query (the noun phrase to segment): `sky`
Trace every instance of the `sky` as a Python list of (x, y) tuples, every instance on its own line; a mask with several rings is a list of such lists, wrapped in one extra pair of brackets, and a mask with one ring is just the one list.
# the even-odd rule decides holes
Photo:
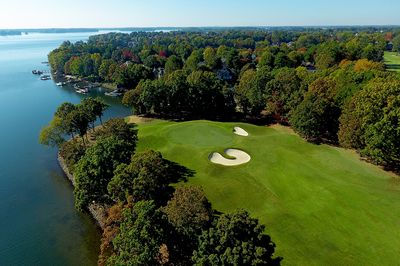
[(387, 0), (383, 1), (373, 0), (36, 0), (0, 0), (0, 29), (30, 28), (54, 28), (139, 27), (152, 27), (225, 26), (295, 26), (346, 25), (400, 25), (400, 0)]

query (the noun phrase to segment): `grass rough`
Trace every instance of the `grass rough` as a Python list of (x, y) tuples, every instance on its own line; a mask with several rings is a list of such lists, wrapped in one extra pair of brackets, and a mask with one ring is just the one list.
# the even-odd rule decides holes
[(396, 52), (388, 52), (387, 50), (384, 54), (384, 62), (387, 69), (387, 70), (392, 71), (400, 72), (400, 55)]
[[(316, 145), (308, 143), (294, 133), (289, 128), (280, 126), (265, 127), (241, 123), (225, 123), (205, 121), (173, 122), (156, 120), (139, 125), (139, 137), (138, 150), (153, 149), (160, 151), (164, 157), (196, 171), (195, 176), (190, 179), (189, 183), (203, 186), (207, 196), (215, 208), (224, 212), (229, 212), (241, 207), (245, 209), (267, 226), (267, 231), (277, 246), (277, 255), (284, 257), (283, 265), (397, 265), (399, 261), (400, 247), (400, 183), (398, 177), (361, 160), (355, 152), (326, 145)], [(232, 167), (219, 166), (209, 162), (208, 157), (213, 151), (222, 151), (227, 148), (237, 148), (245, 151), (252, 156), (252, 160), (244, 165)], [(244, 138), (233, 134), (233, 126), (239, 126), (249, 132), (249, 137)]]

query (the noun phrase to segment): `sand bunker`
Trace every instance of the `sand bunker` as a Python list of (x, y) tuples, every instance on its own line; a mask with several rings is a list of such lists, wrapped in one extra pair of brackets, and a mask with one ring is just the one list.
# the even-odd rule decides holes
[[(209, 156), (209, 160), (213, 163), (226, 166), (235, 166), (247, 163), (251, 160), (251, 156), (245, 152), (241, 150), (235, 149), (226, 149), (225, 152), (228, 156), (234, 158), (232, 159), (228, 159), (223, 156), (219, 153), (215, 152), (213, 153)], [(246, 137), (250, 134), (246, 131), (240, 127), (234, 127), (234, 133), (240, 136), (244, 136)]]
[(234, 127), (234, 133), (241, 136), (247, 136), (249, 135), (248, 132), (243, 129), (239, 127)]
[(234, 149), (228, 149), (224, 151), (228, 156), (233, 157), (235, 158), (233, 159), (228, 159), (224, 157), (219, 153), (215, 152), (209, 157), (209, 160), (213, 163), (222, 165), (227, 166), (235, 166), (247, 163), (251, 160), (251, 156), (245, 152), (240, 150)]

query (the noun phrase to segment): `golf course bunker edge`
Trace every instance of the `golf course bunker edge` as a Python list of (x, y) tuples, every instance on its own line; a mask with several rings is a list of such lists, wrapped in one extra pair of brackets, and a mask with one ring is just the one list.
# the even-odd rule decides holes
[(234, 132), (236, 135), (243, 136), (247, 137), (249, 135), (247, 131), (240, 127), (234, 127)]
[[(221, 165), (226, 166), (234, 166), (241, 165), (247, 163), (251, 160), (251, 156), (245, 152), (241, 150), (237, 149), (234, 149), (230, 148), (232, 149), (227, 149), (224, 151), (226, 155), (233, 158), (231, 159), (226, 158), (219, 153), (217, 152), (213, 152), (209, 157), (210, 162)], [(243, 136), (247, 137), (249, 135), (248, 132), (243, 129), (239, 127), (234, 127), (234, 132), (236, 135)]]
[(226, 166), (234, 166), (241, 165), (247, 163), (251, 160), (251, 156), (245, 152), (241, 150), (235, 149), (226, 149), (225, 152), (228, 156), (235, 158), (233, 159), (228, 159), (222, 156), (220, 153), (216, 152), (212, 153), (209, 157), (210, 162), (221, 165)]

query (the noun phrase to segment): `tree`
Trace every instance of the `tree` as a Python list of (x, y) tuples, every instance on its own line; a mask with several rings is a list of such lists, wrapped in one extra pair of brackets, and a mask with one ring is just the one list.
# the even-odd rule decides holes
[(147, 79), (151, 77), (151, 72), (148, 68), (143, 65), (130, 63), (130, 64), (125, 65), (125, 64), (116, 69), (117, 70), (114, 74), (113, 78), (117, 85), (117, 86), (127, 88), (135, 88), (139, 82), (143, 79)]
[[(211, 205), (201, 187), (195, 186), (182, 186), (177, 188), (172, 197), (162, 211), (167, 215), (169, 221), (177, 230), (179, 232), (191, 238), (199, 234), (210, 222), (212, 218), (212, 212)], [(192, 239), (192, 241), (196, 241), (196, 239)]]
[(267, 66), (268, 67), (273, 67), (274, 65), (274, 56), (271, 52), (270, 50), (266, 50), (261, 56), (261, 57), (258, 64), (259, 67)]
[(80, 76), (84, 75), (84, 65), (82, 60), (81, 57), (77, 56), (75, 56), (71, 58), (68, 63), (69, 65), (69, 67), (70, 73), (67, 73), (73, 75)]
[(122, 101), (124, 104), (132, 106), (136, 114), (162, 113), (165, 109), (167, 105), (167, 95), (165, 95), (165, 88), (163, 83), (163, 79), (158, 80), (141, 80), (134, 90), (128, 91), (125, 95)]
[(338, 124), (339, 111), (330, 101), (314, 93), (309, 93), (298, 107), (294, 111), (291, 117), (290, 122), (294, 129), (302, 136), (309, 140), (314, 141), (324, 139), (336, 139), (336, 135)]
[(59, 146), (59, 152), (67, 167), (70, 173), (74, 173), (75, 169), (75, 167), (78, 162), (82, 157), (85, 154), (86, 148), (81, 142), (76, 139), (72, 139), (63, 143)]
[(380, 71), (384, 71), (385, 69), (384, 64), (382, 63), (371, 61), (367, 59), (361, 59), (356, 61), (354, 67), (354, 71), (359, 72), (363, 72), (375, 70)]
[(125, 104), (123, 105), (134, 107), (135, 111), (136, 114), (140, 114), (144, 112), (142, 112), (140, 107), (139, 109), (138, 107), (140, 103), (139, 101), (141, 92), (141, 90), (137, 88), (140, 86), (141, 86), (141, 81), (136, 88), (128, 91), (124, 93), (124, 95), (122, 99), (122, 104)]
[(396, 37), (394, 37), (392, 42), (393, 46), (392, 51), (399, 53), (400, 53), (400, 34), (397, 34)]
[(339, 119), (339, 127), (338, 136), (339, 142), (342, 147), (359, 149), (363, 147), (365, 142), (364, 141), (364, 131), (362, 127), (361, 127), (363, 116), (358, 109), (357, 103), (354, 96), (349, 102), (344, 105), (342, 113)]
[(274, 78), (267, 82), (265, 91), (266, 103), (266, 110), (271, 114), (276, 115), (282, 118), (288, 117), (290, 113), (301, 101), (304, 93), (301, 89), (302, 89), (299, 77), (297, 75), (297, 71), (293, 69), (285, 67), (285, 68), (278, 69), (273, 72)]
[(124, 141), (112, 136), (113, 137), (104, 138), (97, 140), (95, 144), (87, 149), (84, 156), (80, 159), (75, 168), (75, 187), (74, 191), (76, 208), (83, 211), (92, 200), (103, 202), (108, 200), (107, 191), (107, 186), (113, 176), (113, 173), (119, 164), (128, 162), (133, 152), (130, 146)]
[(82, 139), (82, 140), (85, 144), (85, 140), (84, 137), (86, 134), (88, 130), (90, 120), (89, 119), (85, 111), (82, 107), (78, 108), (77, 108), (69, 113), (66, 119), (67, 122), (72, 124), (71, 125), (71, 126), (75, 133), (76, 131)]
[(104, 102), (101, 98), (97, 97), (97, 98), (88, 97), (84, 99), (83, 99), (81, 103), (81, 105), (83, 109), (86, 113), (90, 122), (94, 123), (98, 117), (101, 123), (102, 125), (102, 117), (104, 113), (109, 107), (109, 105), (105, 103)]
[(168, 110), (171, 114), (182, 114), (186, 112), (190, 111), (190, 104), (189, 100), (191, 97), (189, 90), (189, 86), (187, 82), (187, 75), (184, 70), (179, 70), (172, 73), (165, 78), (165, 87), (167, 91), (166, 93), (168, 98), (168, 102), (167, 106)]
[(333, 66), (336, 62), (336, 61), (333, 55), (328, 52), (322, 52), (318, 53), (315, 59), (316, 64), (315, 64), (318, 69), (326, 69)]
[(187, 78), (187, 82), (189, 89), (189, 108), (192, 113), (197, 115), (201, 115), (204, 117), (214, 117), (218, 114), (225, 114), (225, 109), (224, 96), (222, 90), (222, 85), (220, 81), (217, 77), (215, 73), (206, 71), (193, 71)]
[(60, 118), (60, 122), (64, 131), (64, 133), (71, 135), (71, 138), (74, 138), (74, 132), (75, 130), (69, 115), (73, 111), (77, 109), (77, 108), (74, 104), (67, 102), (65, 102), (59, 106), (56, 111), (54, 115), (56, 117)]
[(191, 261), (191, 257), (198, 244), (198, 238), (202, 231), (209, 227), (213, 218), (213, 212), (210, 204), (201, 187), (193, 186), (181, 186), (176, 189), (172, 198), (168, 202), (166, 206), (162, 208), (163, 213), (165, 213), (167, 219), (176, 232), (173, 239), (174, 247), (174, 251), (181, 265), (189, 265)]
[(100, 54), (99, 53), (95, 53), (90, 55), (90, 59), (92, 60), (93, 64), (93, 74), (97, 76), (99, 75), (99, 70), (102, 63), (102, 58)]
[(211, 47), (207, 47), (204, 51), (204, 60), (209, 69), (211, 70), (215, 69), (218, 65), (218, 60), (219, 60), (217, 56), (216, 51), (215, 49)]
[(54, 115), (62, 119), (63, 120), (67, 117), (69, 113), (70, 113), (77, 108), (76, 107), (74, 104), (67, 102), (65, 102), (59, 106), (56, 111)]
[(103, 60), (100, 66), (98, 71), (100, 78), (101, 78), (106, 81), (110, 81), (110, 77), (109, 72), (110, 74), (110, 69), (114, 64), (113, 60), (107, 59)]
[(177, 70), (181, 69), (182, 68), (182, 64), (178, 57), (174, 55), (171, 55), (167, 60), (165, 64), (165, 74), (168, 75), (172, 73)]
[(134, 204), (132, 208), (125, 208), (122, 215), (119, 232), (113, 241), (113, 246), (115, 253), (107, 261), (109, 265), (160, 265), (160, 252), (162, 246), (164, 246), (166, 234), (165, 229), (163, 229), (163, 220), (160, 212), (152, 201), (141, 201)]
[(61, 118), (55, 116), (50, 123), (50, 124), (42, 129), (39, 136), (39, 142), (40, 144), (54, 147), (55, 146), (60, 146), (65, 140), (63, 136), (64, 132), (64, 129)]
[(112, 241), (113, 241), (120, 231), (119, 227), (123, 217), (123, 211), (127, 208), (132, 208), (132, 204), (129, 203), (125, 205), (120, 203), (112, 206), (107, 210), (107, 218), (105, 221), (104, 228), (102, 234), (101, 242), (100, 247), (100, 252), (98, 260), (98, 265), (103, 266), (107, 265), (107, 261), (111, 255), (116, 255), (114, 250)]
[(169, 185), (171, 182), (173, 173), (167, 161), (163, 159), (161, 153), (149, 150), (141, 153), (135, 154), (128, 166), (123, 164), (116, 169), (114, 176), (108, 186), (108, 192), (114, 201), (126, 201), (129, 196), (133, 196), (134, 201), (145, 200), (154, 200), (158, 202), (164, 198), (166, 193), (170, 193)]
[(138, 139), (137, 134), (136, 125), (132, 123), (127, 123), (124, 118), (112, 118), (104, 123), (102, 127), (96, 132), (96, 138), (105, 138), (113, 136), (119, 139), (124, 141), (128, 144), (132, 146), (132, 149), (134, 149), (137, 141)]
[(154, 55), (150, 55), (146, 57), (143, 63), (144, 63), (145, 66), (151, 69), (152, 69), (156, 68), (161, 67), (160, 61), (158, 60), (158, 56)]
[(253, 115), (257, 115), (264, 109), (265, 105), (265, 86), (268, 81), (271, 78), (267, 68), (264, 73), (261, 68), (257, 71), (251, 69), (244, 72), (241, 77), (239, 83), (235, 89), (235, 96), (237, 100), (240, 107), (245, 114), (250, 113)]
[(291, 67), (291, 63), (287, 55), (283, 52), (279, 52), (275, 55), (274, 60), (274, 64), (275, 68)]
[(103, 124), (102, 119), (102, 117), (104, 113), (109, 107), (109, 105), (105, 103), (104, 102), (101, 98), (95, 98), (94, 107), (94, 113), (99, 119), (101, 124)]
[(87, 117), (89, 124), (93, 124), (92, 125), (93, 132), (95, 130), (95, 126), (94, 125), (97, 118), (97, 116), (95, 112), (96, 101), (91, 97), (87, 97), (82, 100), (80, 104), (80, 107)]
[(237, 50), (232, 47), (228, 47), (224, 45), (221, 45), (217, 50), (217, 55), (225, 66), (230, 69), (237, 72), (241, 69), (242, 65), (240, 61), (239, 55)]
[(318, 47), (315, 59), (315, 64), (318, 69), (326, 69), (333, 66), (334, 65), (339, 62), (340, 62), (340, 48), (338, 44), (338, 43), (331, 41), (332, 42), (328, 42), (324, 43)]
[(315, 45), (319, 43), (318, 37), (314, 35), (310, 34), (301, 34), (303, 35), (299, 36), (295, 43), (297, 48), (307, 48), (313, 45)]
[(368, 156), (374, 160), (377, 164), (385, 164), (398, 170), (400, 167), (400, 96), (398, 93), (397, 95), (389, 96), (387, 105), (383, 110), (383, 116), (381, 120), (368, 127), (365, 133), (365, 138), (366, 146), (363, 151), (363, 154)]
[(292, 51), (288, 54), (288, 58), (290, 62), (289, 64), (294, 67), (300, 66), (303, 60), (303, 56), (300, 52), (296, 51)]
[(361, 153), (374, 161), (374, 162), (398, 169), (400, 166), (398, 154), (398, 125), (399, 101), (398, 96), (400, 93), (400, 83), (396, 78), (391, 77), (383, 79), (375, 79), (368, 83), (364, 88), (354, 95), (350, 102), (344, 106), (344, 109), (340, 118), (340, 126), (338, 135), (340, 144), (345, 147), (359, 149)]
[(295, 130), (308, 140), (319, 140), (324, 139), (333, 141), (337, 141), (338, 122), (340, 111), (335, 102), (336, 90), (336, 85), (334, 81), (329, 78), (320, 78), (311, 83), (303, 101), (294, 109), (290, 121)]
[(279, 265), (282, 258), (273, 258), (275, 249), (275, 245), (269, 236), (264, 233), (265, 227), (259, 224), (258, 220), (251, 218), (246, 211), (241, 210), (230, 214), (224, 214), (219, 217), (211, 228), (203, 231), (199, 239), (199, 244), (198, 248), (194, 253), (192, 258), (194, 265)]
[(141, 83), (141, 89), (140, 87), (141, 92), (139, 100), (141, 105), (144, 109), (146, 113), (151, 113), (162, 114), (166, 110), (168, 103), (167, 104), (168, 99), (168, 95), (166, 95), (166, 89), (164, 85), (164, 81), (161, 79), (159, 80), (147, 80)]
[(59, 75), (64, 74), (64, 67), (68, 60), (70, 59), (71, 55), (69, 50), (66, 45), (62, 45), (61, 47), (56, 49), (51, 52), (50, 53), (48, 57), (50, 66), (51, 66), (52, 71), (53, 71)]
[(87, 55), (82, 56), (82, 69), (83, 67), (82, 73), (83, 71), (82, 75), (86, 77), (92, 76), (96, 74), (95, 63), (91, 55), (89, 54), (85, 54)]
[(198, 70), (199, 66), (200, 63), (203, 62), (203, 54), (201, 50), (194, 50), (190, 56), (187, 59), (185, 63), (184, 68), (192, 72)]
[(376, 45), (370, 44), (369, 44), (363, 48), (362, 53), (362, 58), (363, 58), (374, 61), (379, 62), (383, 60), (384, 50), (385, 49), (379, 49)]
[(361, 50), (362, 50), (360, 41), (356, 38), (354, 38), (346, 43), (344, 49), (345, 47), (346, 58), (349, 60), (355, 60), (360, 58), (361, 56)]

